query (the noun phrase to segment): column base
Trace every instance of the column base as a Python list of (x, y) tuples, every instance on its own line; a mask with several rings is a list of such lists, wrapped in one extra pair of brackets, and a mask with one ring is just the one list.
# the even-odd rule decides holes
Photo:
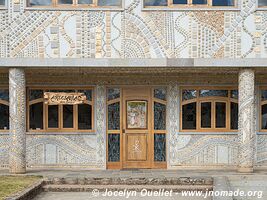
[(236, 170), (240, 173), (253, 173), (254, 170), (253, 167), (240, 167)]

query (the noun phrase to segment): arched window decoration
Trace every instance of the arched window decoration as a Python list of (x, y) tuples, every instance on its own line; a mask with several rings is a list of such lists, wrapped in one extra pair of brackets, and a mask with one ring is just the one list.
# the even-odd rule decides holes
[(104, 7), (109, 7), (121, 8), (122, 6), (122, 0), (29, 0), (28, 2), (28, 6), (31, 7), (57, 7), (62, 8), (60, 7), (71, 8), (78, 8), (80, 7), (85, 8)]
[(9, 128), (9, 90), (7, 89), (0, 89), (0, 130), (8, 130)]
[(153, 120), (154, 129), (153, 134), (154, 132), (154, 161), (155, 163), (160, 162), (158, 163), (166, 162), (166, 96), (166, 88), (154, 88), (153, 91), (153, 104), (154, 122)]
[(183, 88), (181, 91), (181, 130), (184, 131), (233, 131), (238, 129), (238, 91), (234, 89), (213, 89), (205, 88), (201, 89), (189, 88)]
[[(93, 93), (92, 89), (75, 89), (71, 90), (51, 89), (28, 89), (28, 130), (33, 131), (93, 131)], [(73, 92), (84, 93), (86, 97), (86, 101), (82, 104), (68, 105), (48, 105), (44, 103), (44, 92), (63, 92), (68, 93)]]
[(261, 90), (261, 96), (260, 111), (261, 109), (260, 113), (261, 123), (260, 122), (261, 130), (263, 131), (267, 131), (267, 90)]
[[(215, 7), (234, 6), (236, 5), (235, 0), (144, 0), (144, 6), (147, 7), (168, 7), (172, 8), (176, 7), (197, 6), (206, 6), (210, 7), (214, 6)], [(264, 1), (266, 0), (261, 0)]]

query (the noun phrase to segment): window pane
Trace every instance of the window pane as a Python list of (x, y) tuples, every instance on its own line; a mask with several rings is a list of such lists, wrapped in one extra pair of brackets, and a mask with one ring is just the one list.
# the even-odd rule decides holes
[(154, 134), (154, 161), (161, 162), (165, 162), (166, 160), (166, 135), (164, 134)]
[(41, 102), (42, 103), (38, 103), (30, 105), (29, 112), (30, 129), (43, 129), (43, 103)]
[(109, 88), (108, 91), (108, 100), (112, 100), (118, 98), (120, 98), (120, 89), (118, 88)]
[(0, 129), (4, 129), (5, 130), (9, 129), (9, 106), (1, 104), (0, 105)]
[(30, 0), (30, 5), (33, 6), (47, 6), (52, 4), (52, 0)]
[(187, 0), (173, 0), (173, 4), (187, 4)]
[(58, 105), (49, 105), (48, 108), (48, 127), (51, 128), (58, 128)]
[(94, 2), (91, 0), (78, 0), (78, 4), (92, 4)]
[(220, 102), (216, 102), (216, 128), (226, 128), (226, 103)]
[(193, 130), (191, 129), (196, 129), (196, 103), (192, 103), (184, 105), (183, 104), (182, 111), (182, 128), (184, 129), (188, 129)]
[(258, 6), (267, 6), (267, 0), (258, 0)]
[(182, 93), (182, 100), (185, 101), (183, 100), (188, 100), (193, 99), (197, 97), (197, 91), (195, 90), (183, 90)]
[(167, 0), (145, 0), (144, 3), (145, 6), (167, 6)]
[(108, 134), (108, 161), (111, 162), (119, 162), (120, 160), (120, 134)]
[(166, 105), (159, 103), (155, 102), (154, 105), (154, 129), (157, 130), (165, 130), (166, 128)]
[(200, 90), (200, 97), (206, 97), (213, 96), (228, 97), (228, 90)]
[(238, 99), (238, 90), (231, 90), (231, 98)]
[(5, 5), (5, 0), (0, 0), (0, 5)]
[(166, 89), (162, 88), (158, 88), (160, 89), (154, 89), (154, 97), (162, 100), (166, 100)]
[(79, 104), (78, 107), (78, 129), (83, 130), (88, 130), (92, 129), (92, 106), (88, 104)]
[(72, 4), (72, 0), (58, 0), (58, 4)]
[(207, 4), (207, 0), (193, 0), (193, 4)]
[(121, 6), (121, 0), (98, 0), (98, 6)]
[(211, 128), (211, 102), (204, 102), (206, 103), (201, 103), (201, 127), (204, 128)]
[(233, 102), (231, 102), (231, 129), (236, 129), (234, 130), (238, 129), (238, 104)]
[(261, 93), (261, 99), (262, 101), (267, 100), (267, 90), (262, 90)]
[(263, 105), (262, 106), (262, 114), (261, 112), (262, 116), (262, 129), (267, 129), (267, 104)]
[(213, 0), (212, 5), (215, 6), (234, 6), (234, 0)]
[(73, 105), (63, 105), (63, 128), (73, 128)]
[(115, 103), (108, 105), (108, 130), (120, 130), (120, 103), (118, 102), (116, 103)]
[(5, 101), (9, 101), (9, 90), (7, 89), (0, 89), (0, 99)]
[(30, 101), (33, 100), (41, 98), (43, 98), (43, 90), (30, 90), (29, 93), (29, 99)]

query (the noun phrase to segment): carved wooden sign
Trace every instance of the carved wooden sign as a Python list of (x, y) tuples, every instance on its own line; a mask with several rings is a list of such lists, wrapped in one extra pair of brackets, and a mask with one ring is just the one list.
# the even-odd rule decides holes
[(44, 95), (44, 99), (46, 104), (51, 105), (68, 104), (68, 105), (81, 104), (86, 100), (86, 95), (82, 93), (70, 93), (56, 92), (58, 93), (52, 92), (45, 92)]

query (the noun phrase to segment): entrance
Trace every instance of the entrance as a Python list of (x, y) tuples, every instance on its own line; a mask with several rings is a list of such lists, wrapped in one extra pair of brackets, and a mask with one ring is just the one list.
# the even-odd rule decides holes
[(166, 168), (166, 92), (164, 88), (155, 88), (140, 86), (138, 87), (108, 88), (107, 103), (108, 104), (107, 111), (108, 116), (107, 119), (108, 123), (107, 140), (107, 167), (111, 169), (134, 168)]

